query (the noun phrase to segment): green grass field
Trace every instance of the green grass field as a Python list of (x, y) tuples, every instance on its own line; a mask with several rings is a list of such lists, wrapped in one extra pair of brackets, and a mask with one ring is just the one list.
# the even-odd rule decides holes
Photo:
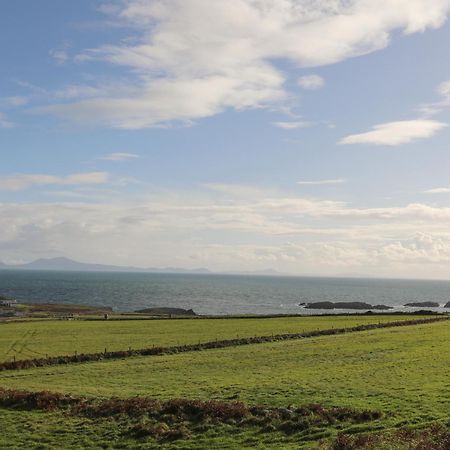
[[(77, 395), (107, 398), (113, 396), (121, 397), (144, 396), (166, 399), (179, 397), (208, 399), (241, 400), (251, 405), (285, 406), (318, 403), (328, 406), (347, 406), (359, 409), (381, 410), (384, 414), (382, 419), (364, 424), (342, 424), (343, 431), (353, 433), (382, 431), (391, 432), (401, 426), (422, 427), (438, 421), (445, 423), (450, 419), (450, 353), (447, 348), (450, 338), (450, 321), (438, 323), (376, 330), (298, 340), (163, 356), (151, 356), (37, 368), (28, 370), (0, 372), (0, 387), (15, 389), (58, 391)], [(160, 442), (151, 437), (139, 440), (122, 431), (128, 426), (117, 419), (90, 419), (37, 411), (19, 411), (0, 408), (1, 433), (0, 448), (171, 448), (175, 449), (316, 448), (320, 439), (330, 439), (341, 426), (334, 425), (327, 429), (313, 429), (301, 434), (284, 434), (277, 431), (261, 433), (257, 427), (241, 428), (227, 423), (208, 428), (188, 438), (169, 442)], [(148, 345), (148, 327), (152, 330), (151, 338), (167, 345), (179, 342), (194, 342), (218, 337), (233, 337), (247, 327), (247, 335), (276, 333), (310, 329), (352, 326), (366, 320), (379, 320), (378, 316), (374, 318), (345, 317), (206, 320), (174, 320), (111, 322), (68, 322), (16, 323), (1, 327), (2, 345), (6, 349), (5, 330), (12, 326), (25, 333), (30, 326), (42, 325), (41, 331), (53, 336), (66, 325), (85, 334), (99, 326), (102, 332), (81, 341), (89, 348), (101, 337), (118, 335), (116, 342), (120, 349), (128, 338), (142, 346)], [(67, 340), (55, 343), (55, 353), (65, 353), (71, 334), (67, 333)], [(50, 343), (41, 337), (39, 344), (44, 351), (50, 353)], [(384, 449), (407, 449), (406, 445), (389, 447), (384, 443)], [(121, 328), (130, 336), (119, 337)]]
[(72, 354), (76, 352), (81, 353), (103, 352), (106, 347), (108, 351), (144, 348), (154, 346), (166, 346), (210, 341), (216, 339), (229, 339), (238, 337), (246, 337), (306, 331), (318, 329), (337, 328), (369, 323), (410, 319), (412, 316), (378, 316), (326, 317), (296, 317), (253, 319), (190, 319), (168, 320), (140, 320), (92, 321), (80, 320), (36, 321), (0, 323), (0, 361), (11, 360), (15, 357), (21, 359)]

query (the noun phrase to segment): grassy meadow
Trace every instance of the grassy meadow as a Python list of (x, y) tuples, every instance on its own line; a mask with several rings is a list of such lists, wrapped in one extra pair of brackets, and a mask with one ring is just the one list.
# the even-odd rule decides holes
[(15, 321), (0, 323), (0, 362), (14, 359), (23, 359), (73, 354), (102, 352), (106, 347), (108, 351), (145, 348), (154, 346), (169, 346), (211, 341), (215, 339), (228, 339), (276, 334), (293, 333), (322, 329), (349, 327), (361, 324), (412, 319), (410, 315), (379, 315), (375, 316), (360, 316), (292, 317), (255, 319), (245, 318), (214, 319), (140, 320), (33, 320), (22, 322)]
[[(0, 408), (0, 419), (3, 427), (0, 439), (0, 448), (165, 448), (169, 449), (318, 448), (330, 448), (329, 443), (341, 431), (355, 436), (364, 433), (392, 433), (400, 427), (427, 427), (434, 423), (448, 424), (450, 416), (450, 353), (447, 348), (450, 337), (450, 321), (374, 330), (337, 335), (170, 355), (137, 357), (0, 372), (0, 388), (58, 392), (89, 398), (127, 398), (142, 396), (165, 400), (177, 398), (236, 401), (273, 408), (288, 408), (315, 403), (328, 407), (347, 407), (359, 410), (382, 411), (382, 418), (364, 423), (330, 422), (329, 426), (317, 425), (300, 430), (285, 432), (251, 423), (244, 427), (234, 422), (196, 424), (191, 432), (175, 440), (161, 439), (152, 435), (142, 437), (131, 434), (133, 419), (129, 417), (80, 417), (65, 413)], [(118, 349), (130, 346), (143, 347), (155, 344), (169, 345), (240, 336), (249, 336), (352, 326), (370, 321), (399, 320), (399, 316), (341, 317), (297, 317), (262, 319), (205, 319), (126, 321), (61, 321), (0, 324), (0, 348), (5, 352), (11, 344), (11, 330), (20, 337), (36, 329), (27, 347), (48, 354), (67, 354), (75, 341), (85, 351), (102, 350), (105, 340)], [(413, 449), (405, 444), (390, 444), (385, 439), (380, 449)]]

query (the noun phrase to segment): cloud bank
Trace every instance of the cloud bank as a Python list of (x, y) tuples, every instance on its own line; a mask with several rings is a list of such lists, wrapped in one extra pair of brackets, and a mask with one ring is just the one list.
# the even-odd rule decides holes
[(424, 276), (449, 278), (448, 264), (450, 260), (450, 234), (448, 227), (450, 208), (414, 203), (392, 207), (357, 208), (348, 203), (331, 200), (307, 198), (280, 191), (240, 185), (210, 185), (197, 190), (163, 191), (154, 190), (138, 197), (125, 197), (115, 194), (108, 201), (88, 203), (60, 201), (52, 203), (0, 203), (0, 252), (6, 261), (28, 260), (43, 256), (65, 255), (81, 260), (145, 266), (177, 266), (191, 267), (206, 266), (214, 270), (249, 270), (264, 269), (271, 265), (284, 272), (297, 273), (335, 274), (353, 270), (388, 276)]

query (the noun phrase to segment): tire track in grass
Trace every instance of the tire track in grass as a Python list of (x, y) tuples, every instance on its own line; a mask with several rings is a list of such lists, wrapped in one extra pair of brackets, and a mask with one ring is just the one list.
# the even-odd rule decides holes
[(25, 334), (24, 338), (21, 340), (19, 349), (15, 351), (17, 355), (22, 355), (29, 356), (25, 353), (27, 353), (27, 349), (30, 344), (30, 340), (34, 338), (36, 336), (37, 332), (36, 330), (29, 330), (29, 332)]
[(12, 354), (11, 358), (12, 357), (23, 354), (25, 349), (28, 347), (29, 341), (31, 339), (37, 334), (37, 330), (27, 330), (22, 336), (22, 337), (14, 341), (8, 349), (5, 354), (6, 358), (8, 355)]

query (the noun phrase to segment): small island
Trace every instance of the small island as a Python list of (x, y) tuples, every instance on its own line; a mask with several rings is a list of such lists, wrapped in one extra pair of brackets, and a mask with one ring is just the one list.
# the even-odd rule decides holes
[(337, 309), (360, 310), (386, 310), (393, 309), (393, 307), (385, 305), (373, 305), (363, 302), (332, 302), (327, 301), (323, 302), (318, 302), (302, 304), (298, 305), (308, 309), (323, 309), (330, 310)]
[[(441, 306), (438, 304), (440, 303), (427, 301), (428, 302), (417, 302), (407, 303), (403, 306), (408, 307), (437, 307)], [(450, 303), (450, 302), (446, 304), (449, 305)]]
[(197, 314), (191, 309), (176, 308), (168, 307), (155, 307), (151, 308), (147, 308), (135, 311), (136, 313), (143, 314), (148, 314), (154, 316), (197, 316)]

